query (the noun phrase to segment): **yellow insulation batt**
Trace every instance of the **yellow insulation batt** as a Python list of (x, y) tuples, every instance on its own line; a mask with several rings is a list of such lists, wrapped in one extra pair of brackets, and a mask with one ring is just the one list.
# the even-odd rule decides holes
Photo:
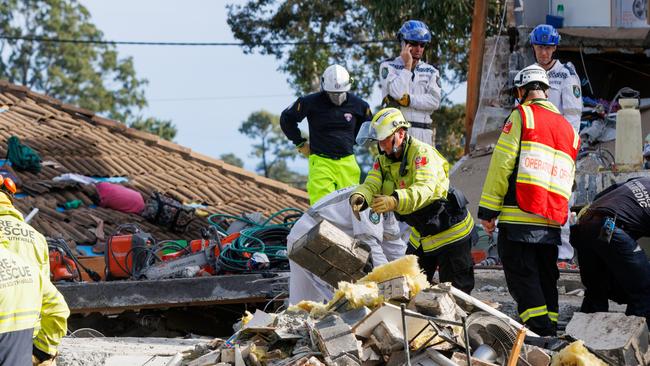
[(405, 276), (410, 289), (410, 294), (412, 298), (423, 289), (429, 287), (429, 284), (424, 273), (420, 269), (418, 263), (418, 257), (414, 255), (408, 255), (391, 262), (387, 263), (376, 268), (371, 273), (360, 279), (357, 283), (373, 282), (378, 283), (386, 281), (401, 276)]
[(563, 349), (552, 358), (551, 366), (606, 366), (608, 365), (599, 359), (587, 350), (581, 340), (577, 340)]

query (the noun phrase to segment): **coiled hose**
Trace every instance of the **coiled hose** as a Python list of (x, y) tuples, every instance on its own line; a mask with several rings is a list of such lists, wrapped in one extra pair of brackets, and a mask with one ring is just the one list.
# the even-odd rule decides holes
[[(229, 244), (222, 248), (217, 263), (222, 271), (238, 273), (255, 271), (262, 268), (251, 267), (251, 259), (254, 253), (264, 253), (269, 260), (269, 267), (273, 269), (288, 269), (287, 244), (287, 236), (294, 224), (303, 214), (302, 210), (295, 208), (286, 208), (273, 214), (260, 224), (242, 216), (238, 216), (223, 214), (214, 214), (208, 217), (208, 222), (215, 227), (224, 236), (228, 235), (226, 230), (221, 226), (225, 218), (247, 223), (247, 227), (240, 231), (240, 235)], [(283, 216), (281, 224), (273, 224), (272, 221)]]

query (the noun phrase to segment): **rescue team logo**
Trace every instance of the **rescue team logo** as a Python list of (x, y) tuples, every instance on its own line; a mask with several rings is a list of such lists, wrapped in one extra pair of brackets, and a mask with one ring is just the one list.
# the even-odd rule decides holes
[(380, 215), (377, 213), (371, 210), (370, 210), (369, 214), (369, 218), (370, 222), (376, 225), (377, 224), (380, 222)]
[(405, 183), (402, 179), (399, 183), (400, 190), (401, 189), (405, 189), (406, 187)]
[(380, 169), (380, 165), (378, 161), (375, 161), (373, 165), (373, 170), (378, 170)]
[(386, 67), (381, 70), (381, 75), (383, 79), (386, 79), (388, 75), (388, 67), (387, 69)]
[(426, 166), (428, 162), (426, 157), (416, 157), (415, 161), (415, 165), (416, 169)]
[(33, 279), (30, 265), (20, 265), (15, 260), (4, 257), (0, 262), (0, 288), (14, 287), (21, 284), (32, 283)]
[(502, 130), (503, 132), (503, 133), (507, 134), (511, 131), (512, 125), (512, 121), (508, 120), (504, 125)]
[(348, 122), (350, 122), (352, 120), (353, 116), (351, 113), (346, 113), (345, 112), (344, 117), (347, 121)]
[(581, 91), (579, 86), (575, 85), (573, 85), (573, 93), (576, 98), (579, 98), (581, 95)]

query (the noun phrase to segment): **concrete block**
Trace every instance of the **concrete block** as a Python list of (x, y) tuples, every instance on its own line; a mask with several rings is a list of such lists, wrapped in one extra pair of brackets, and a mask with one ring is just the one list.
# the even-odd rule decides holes
[(333, 266), (348, 274), (353, 274), (363, 269), (368, 260), (370, 254), (368, 250), (358, 245), (360, 243), (355, 241), (351, 250), (342, 246), (336, 245), (331, 246), (322, 252), (320, 255), (323, 259)]
[(644, 355), (648, 353), (649, 333), (645, 318), (634, 316), (629, 316), (619, 313), (598, 313), (588, 314), (576, 312), (566, 328), (566, 333), (574, 338), (582, 340), (587, 347), (609, 358), (618, 365), (642, 365), (650, 362)]
[(221, 353), (221, 357), (220, 361), (224, 363), (234, 364), (235, 362), (235, 352), (234, 348), (224, 348)]
[(443, 289), (439, 289), (434, 287), (420, 291), (412, 301), (416, 311), (425, 315), (440, 317), (449, 320), (455, 320), (456, 316), (456, 304), (452, 295), (447, 291)]
[(207, 366), (212, 365), (219, 362), (221, 357), (221, 350), (218, 349), (210, 352), (204, 355), (193, 360), (186, 365), (188, 366)]
[(384, 363), (384, 360), (382, 356), (381, 356), (370, 347), (365, 347), (362, 352), (361, 359), (363, 366), (372, 366), (379, 365)]
[(343, 281), (350, 281), (351, 277), (349, 275), (335, 267), (330, 267), (328, 271), (324, 274), (318, 277), (336, 289), (338, 286), (338, 282)]
[(305, 245), (313, 252), (319, 254), (325, 251), (325, 250), (334, 246), (339, 247), (348, 252), (352, 252), (355, 240), (337, 227), (326, 220), (324, 220), (316, 225), (307, 233), (308, 239)]
[(529, 351), (527, 352), (526, 357), (527, 362), (532, 366), (549, 366), (551, 358), (548, 354), (538, 347), (528, 346)]
[(404, 339), (401, 331), (395, 328), (394, 324), (386, 323), (383, 321), (373, 329), (372, 334), (376, 345), (382, 355), (389, 355), (396, 351), (404, 348)]
[[(370, 248), (364, 243), (360, 243), (326, 220), (323, 220), (297, 241), (289, 252), (289, 258), (301, 266), (336, 288), (339, 281), (351, 281), (359, 278), (364, 275), (362, 271), (370, 256)], [(333, 272), (333, 267), (338, 270)]]
[(347, 357), (359, 364), (360, 360), (360, 348), (355, 336), (352, 332), (351, 327), (344, 322), (337, 314), (332, 314), (327, 316), (315, 324), (314, 329), (319, 347), (322, 353), (331, 359), (332, 363), (336, 363), (338, 359), (342, 360), (340, 364), (346, 364)]
[(348, 325), (351, 327), (353, 327), (371, 313), (371, 310), (367, 307), (363, 306), (363, 307), (347, 311), (340, 314), (341, 319)]
[(378, 283), (379, 293), (386, 301), (395, 300), (401, 302), (407, 302), (410, 298), (410, 290), (407, 282), (406, 277), (402, 276), (390, 280)]
[(320, 276), (327, 272), (331, 267), (330, 264), (322, 261), (318, 254), (313, 252), (305, 245), (309, 236), (303, 236), (295, 243), (288, 255), (291, 260), (318, 276)]

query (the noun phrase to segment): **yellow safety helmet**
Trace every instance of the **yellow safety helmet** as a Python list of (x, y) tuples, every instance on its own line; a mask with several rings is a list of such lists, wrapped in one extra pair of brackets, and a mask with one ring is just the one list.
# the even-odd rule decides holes
[(374, 115), (371, 121), (364, 122), (360, 128), (356, 139), (357, 145), (362, 145), (367, 144), (369, 140), (380, 141), (392, 136), (399, 128), (410, 128), (411, 124), (406, 120), (400, 110), (396, 108), (384, 108)]

